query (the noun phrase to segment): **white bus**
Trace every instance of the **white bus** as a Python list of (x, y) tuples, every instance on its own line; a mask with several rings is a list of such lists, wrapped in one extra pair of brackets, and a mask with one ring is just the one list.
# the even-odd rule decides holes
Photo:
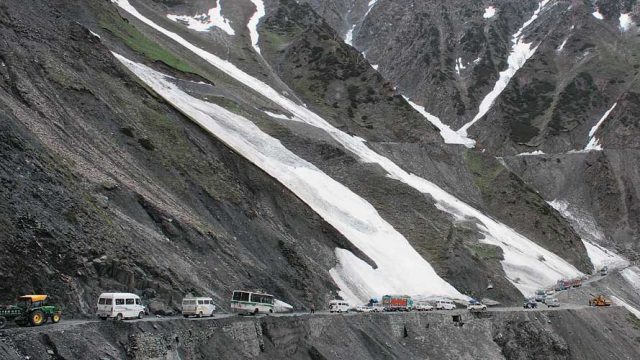
[(231, 309), (233, 312), (247, 314), (270, 313), (274, 313), (274, 296), (272, 295), (259, 292), (244, 291), (240, 290), (234, 290), (231, 301)]
[(212, 316), (216, 308), (212, 298), (206, 297), (195, 297), (193, 298), (184, 298), (182, 302), (182, 315), (186, 318), (193, 315), (199, 317), (208, 316), (206, 317)]
[(131, 293), (102, 293), (99, 297), (97, 305), (97, 316), (102, 319), (112, 318), (119, 320), (134, 318), (143, 318), (145, 314), (145, 308), (141, 301), (140, 297)]

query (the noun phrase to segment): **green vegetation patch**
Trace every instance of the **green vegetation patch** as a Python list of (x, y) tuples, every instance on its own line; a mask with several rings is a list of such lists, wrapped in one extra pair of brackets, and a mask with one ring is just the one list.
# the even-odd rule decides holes
[(186, 73), (199, 74), (191, 66), (176, 56), (145, 36), (134, 27), (117, 14), (108, 14), (100, 17), (99, 23), (102, 28), (108, 31), (116, 37), (120, 39), (130, 48), (151, 60), (160, 61), (173, 68), (179, 71)]
[(506, 169), (496, 161), (491, 163), (485, 160), (482, 155), (472, 150), (469, 150), (465, 152), (464, 158), (468, 168), (474, 176), (474, 181), (483, 193), (491, 187), (497, 177)]
[(475, 244), (466, 244), (465, 246), (473, 256), (478, 258), (482, 260), (504, 260), (502, 248), (489, 244), (477, 243)]

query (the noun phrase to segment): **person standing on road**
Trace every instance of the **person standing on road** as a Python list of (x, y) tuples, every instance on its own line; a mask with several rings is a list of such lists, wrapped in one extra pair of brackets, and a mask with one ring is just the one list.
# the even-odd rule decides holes
[(314, 304), (311, 304), (310, 307), (310, 313), (313, 314), (315, 313), (315, 308)]

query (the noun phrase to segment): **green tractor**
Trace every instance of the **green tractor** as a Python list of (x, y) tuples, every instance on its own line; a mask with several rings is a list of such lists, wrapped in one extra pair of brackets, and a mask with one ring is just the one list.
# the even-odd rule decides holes
[(18, 302), (16, 305), (0, 306), (0, 329), (5, 327), (8, 321), (13, 320), (17, 325), (22, 326), (32, 325), (33, 326), (39, 326), (51, 319), (52, 323), (58, 323), (61, 319), (61, 310), (55, 305), (46, 305), (47, 295), (26, 295), (18, 298)]

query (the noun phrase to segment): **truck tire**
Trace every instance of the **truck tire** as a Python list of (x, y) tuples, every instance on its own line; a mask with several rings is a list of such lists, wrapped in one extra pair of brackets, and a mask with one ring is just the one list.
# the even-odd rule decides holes
[(59, 313), (55, 313), (51, 316), (51, 320), (53, 324), (58, 323), (61, 319), (61, 314)]
[(7, 323), (7, 319), (4, 317), (0, 316), (0, 329), (1, 329), (5, 327)]
[(43, 324), (44, 322), (45, 317), (44, 313), (40, 310), (36, 310), (30, 313), (29, 320), (32, 326), (39, 326)]

